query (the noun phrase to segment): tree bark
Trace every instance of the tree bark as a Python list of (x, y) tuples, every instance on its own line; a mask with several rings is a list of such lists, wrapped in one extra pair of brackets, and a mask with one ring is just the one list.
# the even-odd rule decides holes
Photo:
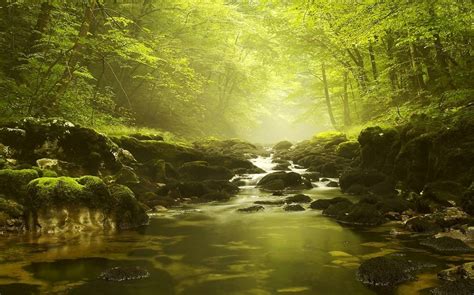
[(373, 48), (372, 43), (373, 42), (369, 41), (369, 47), (368, 47), (371, 64), (372, 72), (374, 80), (377, 80), (378, 78), (378, 73), (376, 64), (375, 55)]
[(336, 122), (333, 114), (331, 102), (329, 93), (327, 77), (326, 76), (326, 70), (325, 63), (323, 62), (321, 67), (322, 75), (322, 79), (324, 87), (324, 91), (326, 102), (328, 113), (332, 125), (336, 130)]
[(351, 120), (349, 104), (348, 89), (348, 72), (346, 71), (344, 71), (343, 82), (343, 100), (344, 120), (344, 125), (345, 127), (349, 127), (352, 123)]

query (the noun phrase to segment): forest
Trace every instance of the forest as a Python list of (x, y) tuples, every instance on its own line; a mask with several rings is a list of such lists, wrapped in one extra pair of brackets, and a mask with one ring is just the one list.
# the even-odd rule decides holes
[(397, 294), (474, 295), (474, 94), (473, 1), (466, 0), (79, 0), (0, 0), (0, 294), (348, 294)]

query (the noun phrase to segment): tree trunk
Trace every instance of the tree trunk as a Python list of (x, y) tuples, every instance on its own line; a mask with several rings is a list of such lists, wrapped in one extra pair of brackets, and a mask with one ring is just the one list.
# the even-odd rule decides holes
[(35, 47), (41, 38), (48, 26), (51, 17), (51, 13), (53, 6), (48, 3), (50, 2), (43, 2), (40, 8), (40, 12), (37, 19), (35, 27), (30, 36), (28, 42), (27, 46), (30, 46), (24, 51), (28, 54), (38, 52), (38, 49)]
[(377, 80), (378, 78), (378, 73), (376, 64), (375, 55), (373, 48), (372, 43), (373, 42), (369, 41), (369, 47), (368, 47), (371, 64), (372, 72), (374, 80)]
[(57, 107), (57, 103), (59, 99), (63, 97), (63, 96), (67, 90), (70, 83), (73, 79), (73, 75), (80, 60), (81, 56), (81, 52), (84, 46), (83, 42), (85, 38), (86, 38), (90, 28), (90, 25), (94, 17), (93, 12), (96, 5), (96, 0), (89, 0), (87, 5), (84, 10), (84, 14), (83, 21), (79, 30), (75, 43), (72, 48), (69, 58), (66, 62), (66, 67), (58, 83), (57, 90), (49, 99), (44, 102), (43, 109), (44, 113), (43, 114), (47, 115)]
[(328, 113), (332, 125), (336, 130), (336, 122), (333, 114), (331, 102), (329, 92), (327, 79), (326, 74), (326, 70), (324, 62), (323, 62), (321, 67), (323, 84), (324, 86), (324, 91)]
[(352, 124), (351, 120), (349, 104), (348, 89), (348, 72), (346, 71), (344, 71), (343, 84), (343, 100), (344, 120), (344, 126), (347, 127), (348, 127)]

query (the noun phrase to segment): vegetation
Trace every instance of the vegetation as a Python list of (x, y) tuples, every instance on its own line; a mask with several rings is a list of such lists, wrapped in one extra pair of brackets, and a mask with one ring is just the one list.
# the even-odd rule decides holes
[(270, 120), (305, 120), (319, 123), (314, 129), (334, 128), (347, 130), (374, 121), (382, 121), (390, 124), (406, 121), (412, 113), (426, 112), (432, 115), (448, 116), (469, 105), (473, 95), (471, 79), (473, 69), (472, 44), (472, 3), (468, 1), (440, 0), (372, 2), (280, 1), (213, 1), (181, 0), (109, 1), (99, 0), (77, 1), (4, 1), (0, 1), (0, 61), (0, 86), (3, 96), (0, 106), (0, 117), (4, 120), (27, 116), (42, 117), (61, 117), (116, 134), (144, 128), (162, 129), (190, 136), (249, 136), (252, 130)]

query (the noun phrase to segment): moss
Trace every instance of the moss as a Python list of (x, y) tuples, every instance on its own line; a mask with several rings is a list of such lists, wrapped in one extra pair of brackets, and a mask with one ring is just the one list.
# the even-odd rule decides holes
[(23, 215), (23, 206), (11, 200), (6, 199), (2, 197), (0, 197), (0, 211), (11, 218), (21, 218)]
[(291, 142), (287, 141), (279, 141), (275, 146), (274, 144), (273, 149), (278, 151), (281, 150), (286, 150), (290, 149), (293, 145)]
[(385, 220), (375, 206), (371, 204), (360, 203), (352, 206), (347, 214), (337, 216), (338, 221), (345, 223), (356, 225), (369, 226), (373, 226), (377, 225), (382, 224)]
[(58, 175), (55, 171), (46, 169), (47, 170), (43, 170), (42, 175), (42, 177), (58, 177)]
[(393, 286), (408, 280), (413, 280), (415, 277), (414, 273), (417, 269), (413, 263), (404, 259), (396, 257), (376, 257), (363, 262), (357, 272), (357, 279), (367, 285), (380, 286)]
[(360, 149), (360, 144), (356, 141), (347, 141), (339, 144), (336, 148), (336, 153), (337, 155), (345, 158), (352, 159), (359, 155)]
[(39, 175), (37, 171), (33, 169), (14, 170), (12, 169), (5, 169), (0, 171), (0, 192), (4, 194), (7, 197), (21, 202), (25, 196), (26, 192), (26, 186), (30, 181), (39, 177)]
[(142, 204), (137, 201), (132, 191), (127, 187), (119, 184), (115, 184), (111, 186), (110, 185), (109, 190), (114, 202), (114, 205), (112, 213), (112, 217), (118, 229), (127, 229), (136, 227), (148, 223), (148, 217), (145, 210)]

